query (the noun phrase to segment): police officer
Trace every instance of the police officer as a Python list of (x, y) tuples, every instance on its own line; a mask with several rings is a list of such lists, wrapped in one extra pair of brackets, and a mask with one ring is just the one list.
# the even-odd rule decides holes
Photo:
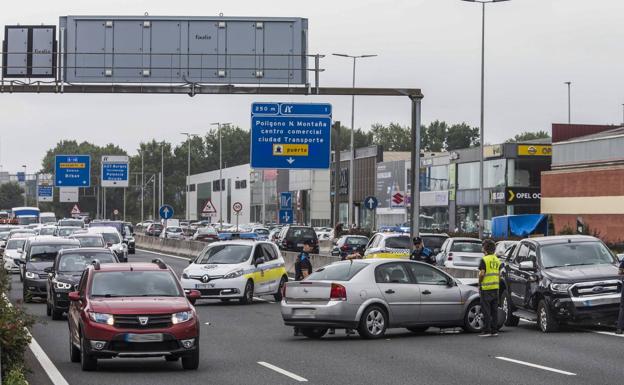
[(479, 280), (481, 307), (485, 324), (480, 336), (485, 337), (494, 336), (498, 336), (498, 305), (499, 291), (500, 271), (500, 262), (495, 253), (496, 246), (493, 240), (487, 239), (482, 242), (482, 250), (484, 254), (479, 266)]
[[(616, 334), (621, 335), (623, 331), (624, 325), (624, 290), (622, 290), (620, 306), (619, 313), (618, 321), (617, 325)], [(619, 269), (619, 274), (620, 276), (624, 276), (624, 259), (620, 262)]]
[[(310, 259), (309, 254), (312, 250), (312, 243), (309, 241), (304, 241), (303, 251), (299, 254), (295, 263), (295, 280), (300, 281), (306, 278), (310, 274), (312, 273), (312, 267)], [(294, 327), (294, 336), (300, 336), (301, 334), (299, 327)]]
[(435, 261), (432, 260), (432, 251), (428, 248), (424, 247), (424, 243), (420, 237), (414, 237), (413, 242), (414, 248), (410, 255), (410, 259), (412, 260), (424, 262), (431, 264), (433, 264)]

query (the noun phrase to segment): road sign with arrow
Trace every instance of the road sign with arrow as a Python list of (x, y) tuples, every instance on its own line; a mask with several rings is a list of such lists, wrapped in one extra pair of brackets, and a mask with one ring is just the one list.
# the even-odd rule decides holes
[(281, 209), (283, 210), (279, 210), (279, 223), (282, 224), (292, 224), (293, 222), (293, 210), (291, 209)]
[(289, 169), (328, 169), (330, 162), (330, 147), (332, 112), (332, 105), (325, 103), (253, 103), (251, 118), (251, 168)]
[(159, 214), (161, 218), (166, 220), (172, 218), (174, 214), (174, 210), (172, 206), (165, 204), (166, 205), (162, 205), (159, 209)]
[(363, 204), (367, 209), (371, 210), (375, 210), (378, 206), (378, 201), (376, 197), (372, 196), (369, 196), (364, 199)]

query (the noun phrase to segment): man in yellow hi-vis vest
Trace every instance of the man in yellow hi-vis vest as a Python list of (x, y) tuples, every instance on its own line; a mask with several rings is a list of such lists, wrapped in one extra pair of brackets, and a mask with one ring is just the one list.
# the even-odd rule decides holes
[(498, 308), (499, 288), (500, 274), (499, 270), (500, 266), (500, 262), (495, 253), (496, 246), (493, 240), (487, 239), (482, 242), (482, 248), (484, 255), (479, 266), (479, 285), (480, 291), (481, 307), (484, 323), (484, 327), (480, 336), (485, 337), (494, 336), (498, 336)]

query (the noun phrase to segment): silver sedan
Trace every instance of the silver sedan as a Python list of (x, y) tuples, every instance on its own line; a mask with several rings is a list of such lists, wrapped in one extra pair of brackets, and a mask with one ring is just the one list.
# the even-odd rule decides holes
[(406, 328), (413, 332), (423, 332), (429, 327), (461, 327), (470, 332), (479, 332), (483, 326), (477, 287), (462, 284), (444, 272), (428, 264), (400, 259), (369, 259), (336, 262), (318, 270), (302, 281), (287, 282), (281, 306), (282, 317), (286, 325), (299, 327), (304, 335), (311, 338), (321, 338), (329, 328), (356, 329), (363, 338), (378, 338), (383, 336), (388, 328)]

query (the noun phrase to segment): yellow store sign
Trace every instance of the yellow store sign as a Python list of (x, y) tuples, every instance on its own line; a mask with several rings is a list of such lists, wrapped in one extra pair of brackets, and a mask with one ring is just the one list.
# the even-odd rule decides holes
[(517, 156), (552, 156), (552, 145), (518, 145), (517, 152)]

